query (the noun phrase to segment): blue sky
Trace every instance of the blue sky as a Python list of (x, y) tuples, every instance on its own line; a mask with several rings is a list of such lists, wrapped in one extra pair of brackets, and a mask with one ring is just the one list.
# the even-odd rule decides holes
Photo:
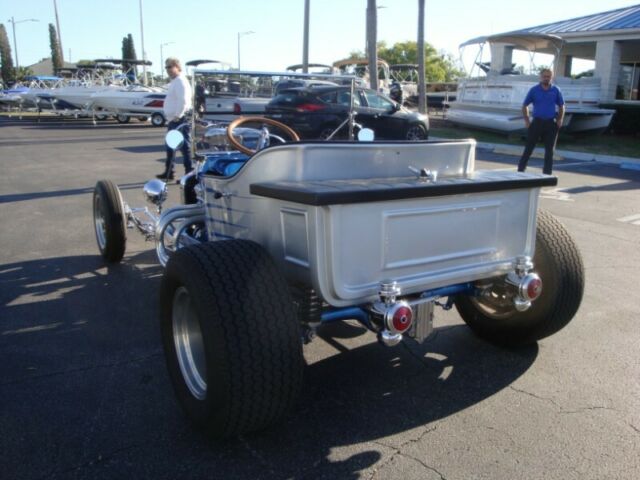
[[(158, 71), (161, 43), (174, 42), (163, 47), (164, 56), (176, 56), (185, 61), (196, 58), (211, 58), (237, 65), (237, 32), (252, 31), (256, 33), (241, 37), (241, 65), (243, 69), (268, 70), (282, 70), (288, 65), (301, 62), (304, 0), (142, 0), (146, 57), (153, 62), (152, 71)], [(426, 40), (438, 49), (458, 56), (458, 44), (473, 37), (537, 25), (637, 4), (638, 0), (610, 0), (606, 2), (591, 0), (538, 0), (529, 2), (488, 0), (466, 0), (434, 1), (426, 0)], [(138, 57), (142, 58), (139, 0), (57, 0), (64, 56), (74, 61), (103, 57), (121, 57), (121, 38), (132, 33)], [(364, 50), (366, 0), (311, 0), (310, 62), (329, 63), (347, 56), (352, 50)], [(12, 27), (7, 18), (14, 17), (16, 21), (34, 18), (39, 22), (25, 22), (15, 25), (20, 65), (28, 65), (49, 56), (48, 23), (55, 23), (53, 0), (0, 0), (3, 21), (13, 47)], [(417, 0), (378, 0), (378, 39), (389, 43), (416, 39), (417, 18)]]

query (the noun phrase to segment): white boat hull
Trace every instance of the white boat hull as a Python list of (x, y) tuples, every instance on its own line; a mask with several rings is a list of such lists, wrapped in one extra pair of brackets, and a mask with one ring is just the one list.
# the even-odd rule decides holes
[[(537, 82), (536, 77), (526, 76), (497, 76), (485, 78), (462, 80), (459, 85), (456, 100), (448, 103), (447, 119), (457, 124), (504, 132), (514, 132), (525, 129), (524, 121), (522, 117), (522, 103), (528, 92)], [(566, 106), (566, 113), (562, 127), (567, 131), (575, 132), (592, 131), (606, 130), (616, 110), (598, 108), (599, 82), (596, 78), (583, 81), (559, 78), (558, 83), (563, 93)]]
[(152, 91), (138, 92), (114, 91), (103, 91), (94, 93), (91, 97), (91, 109), (96, 110), (102, 110), (117, 114), (152, 114), (157, 112), (162, 113), (165, 98), (166, 94)]
[[(449, 121), (458, 124), (472, 127), (509, 133), (522, 131), (526, 129), (520, 108), (500, 108), (460, 102), (452, 102), (446, 114)], [(594, 108), (573, 108), (568, 105), (562, 127), (564, 131), (573, 132), (600, 131), (608, 127), (615, 112), (614, 110)]]

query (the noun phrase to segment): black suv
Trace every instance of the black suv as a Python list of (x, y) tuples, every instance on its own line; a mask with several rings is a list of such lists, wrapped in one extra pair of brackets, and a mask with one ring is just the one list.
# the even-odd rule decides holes
[[(266, 107), (266, 116), (279, 121), (291, 127), (305, 139), (325, 139), (347, 118), (351, 103), (351, 86), (329, 86), (311, 88), (293, 88), (284, 90), (272, 99)], [(354, 99), (355, 122), (375, 131), (376, 138), (398, 140), (424, 140), (428, 138), (429, 126), (428, 116), (412, 112), (373, 90), (356, 87)], [(347, 133), (347, 127), (343, 127), (334, 138), (344, 138)]]

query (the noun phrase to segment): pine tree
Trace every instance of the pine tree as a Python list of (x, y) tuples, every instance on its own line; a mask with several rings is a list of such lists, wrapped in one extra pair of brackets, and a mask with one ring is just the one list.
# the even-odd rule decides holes
[(133, 42), (133, 37), (129, 33), (127, 37), (123, 37), (122, 44), (122, 57), (124, 61), (123, 64), (123, 70), (127, 72), (131, 70), (133, 78), (129, 77), (131, 81), (135, 81), (137, 77), (137, 68), (126, 60), (135, 60), (137, 59)]
[(11, 49), (6, 30), (4, 25), (0, 23), (0, 74), (3, 84), (6, 86), (15, 81), (15, 71), (12, 58)]
[(62, 57), (59, 44), (57, 35), (56, 30), (53, 24), (49, 24), (49, 34), (50, 40), (51, 56), (54, 74), (63, 67), (62, 62)]

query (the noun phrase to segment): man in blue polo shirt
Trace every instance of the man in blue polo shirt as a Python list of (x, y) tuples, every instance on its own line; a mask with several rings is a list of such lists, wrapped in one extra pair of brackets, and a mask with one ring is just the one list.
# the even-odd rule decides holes
[[(530, 156), (537, 142), (542, 139), (545, 149), (543, 173), (552, 174), (553, 155), (559, 129), (562, 124), (565, 112), (564, 101), (562, 94), (558, 87), (552, 84), (553, 72), (548, 69), (543, 69), (540, 73), (540, 83), (530, 89), (523, 103), (522, 110), (525, 124), (528, 130), (526, 145), (518, 166), (518, 171), (525, 171)], [(533, 104), (533, 121), (529, 121), (529, 104)]]

